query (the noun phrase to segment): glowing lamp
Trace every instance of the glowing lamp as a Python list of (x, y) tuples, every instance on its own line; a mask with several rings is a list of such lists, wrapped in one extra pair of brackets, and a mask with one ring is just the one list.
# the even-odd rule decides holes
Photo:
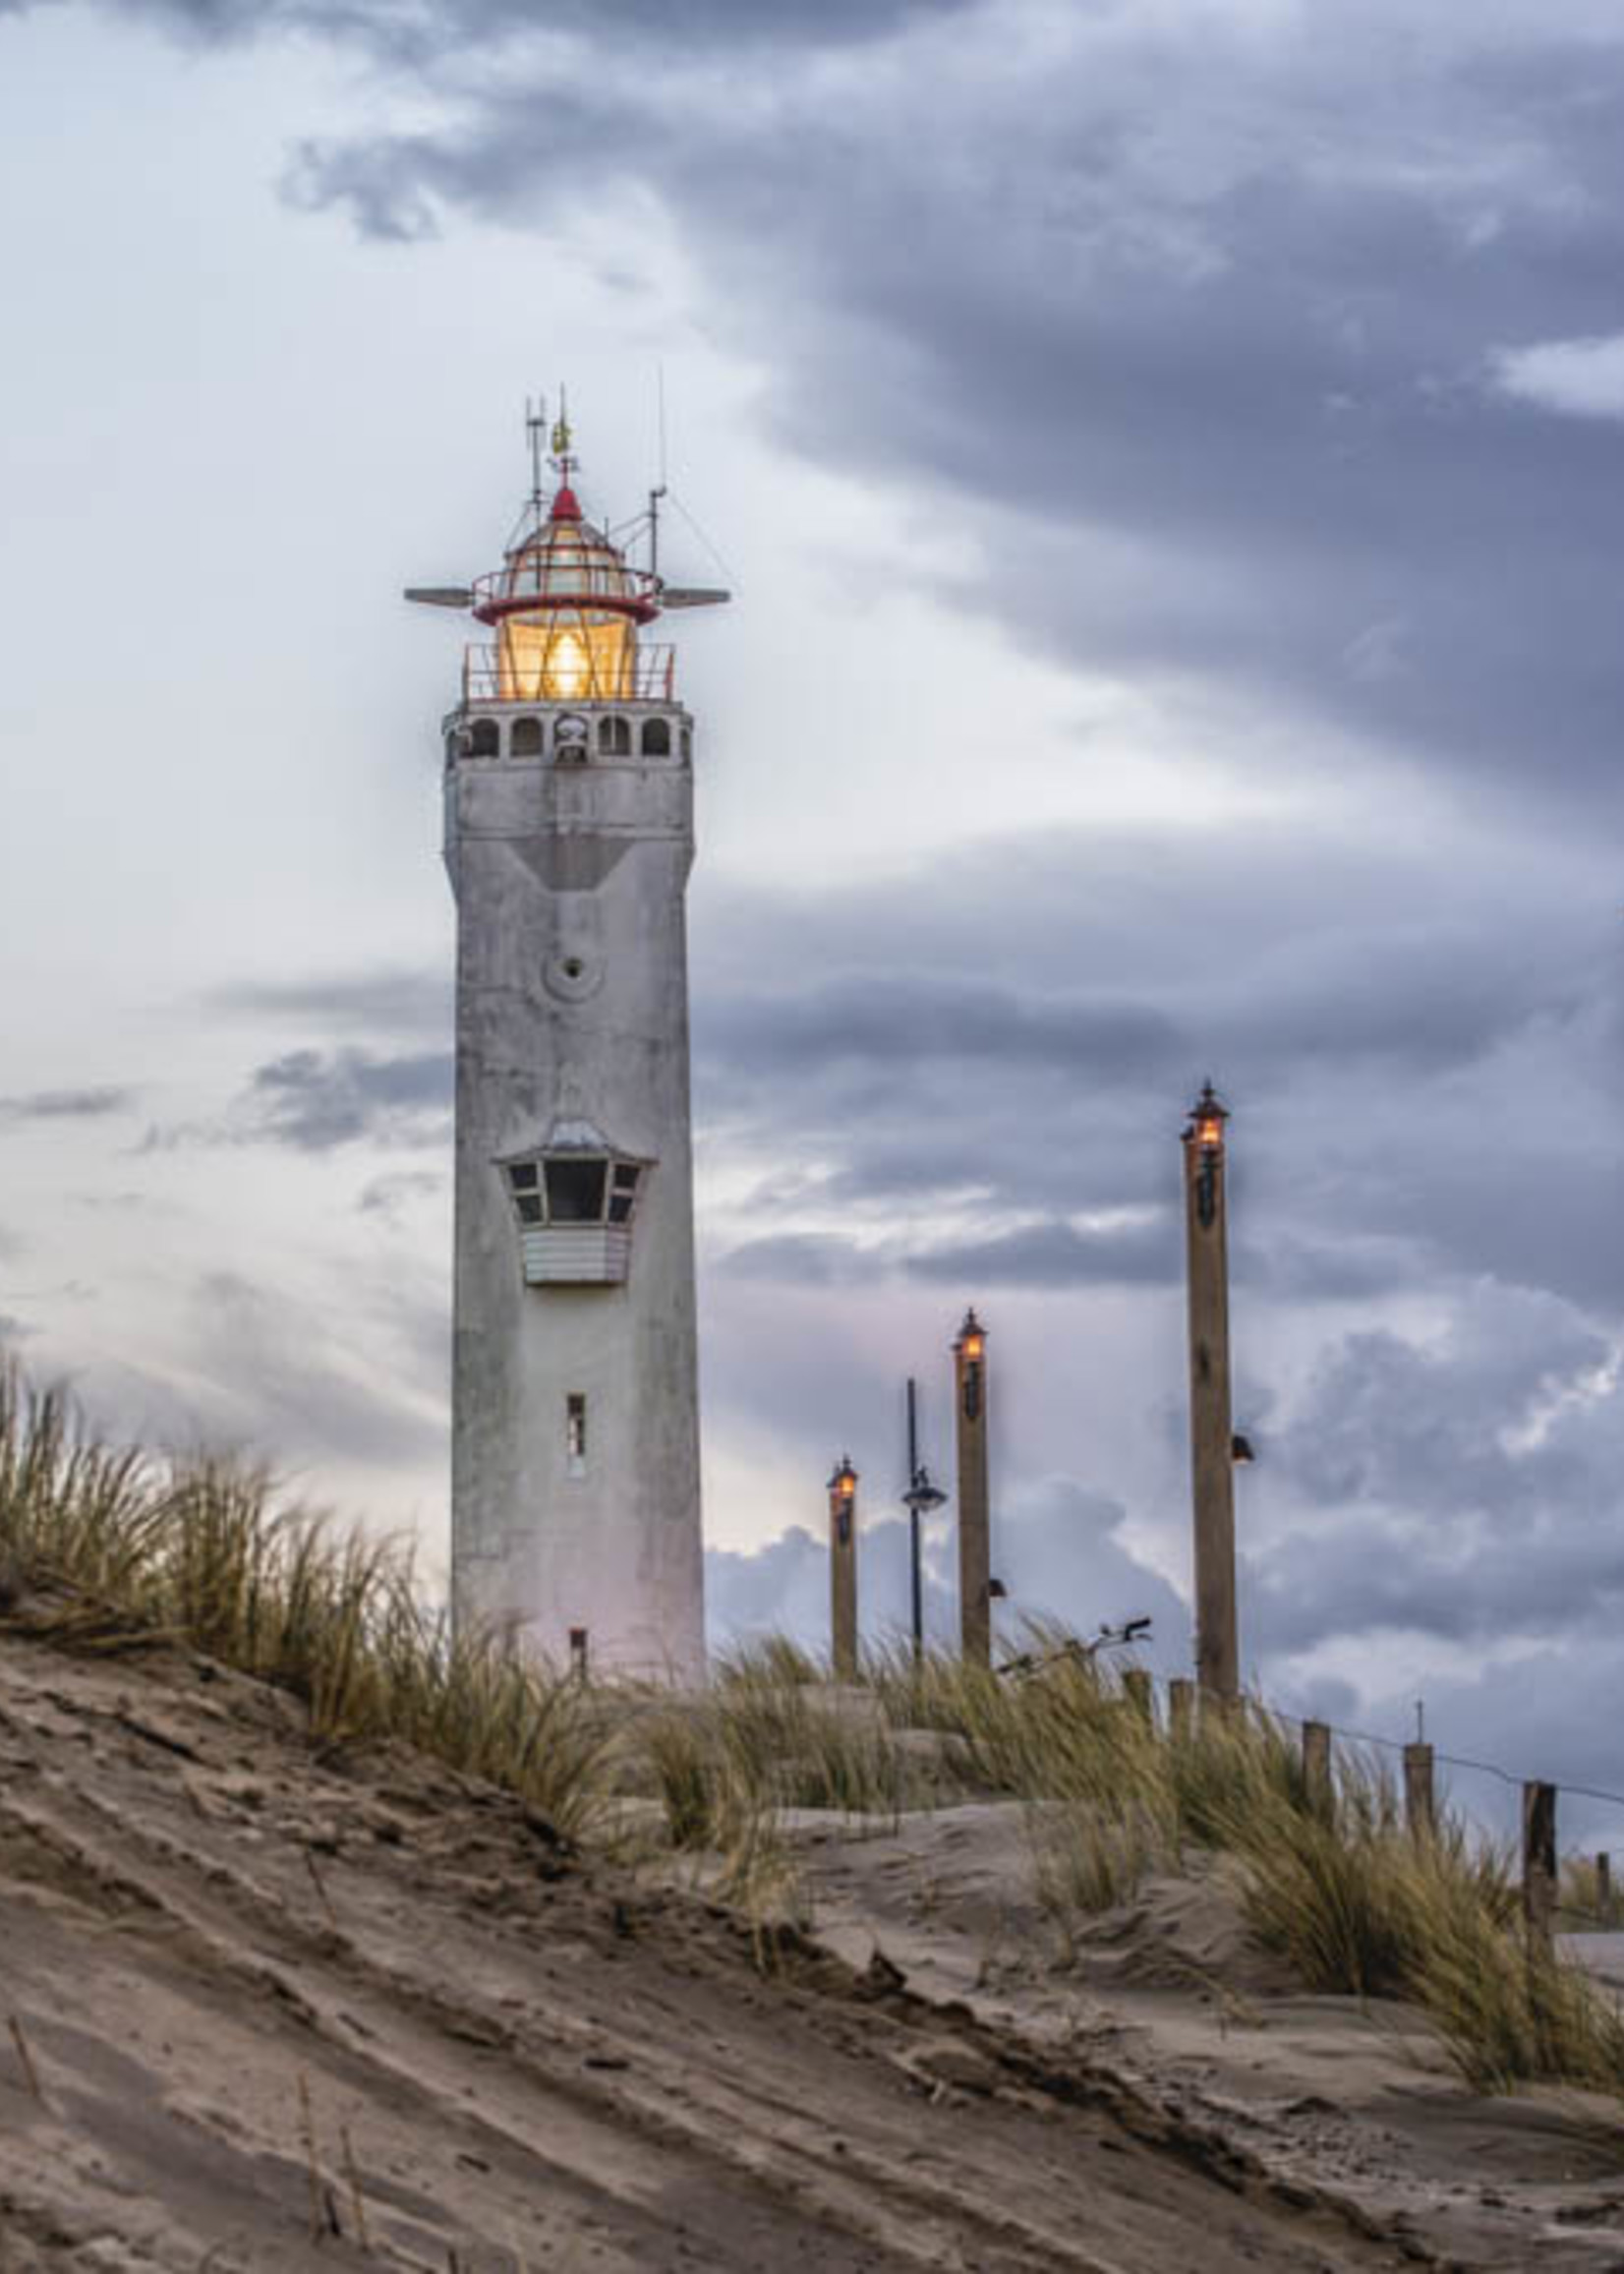
[(544, 673), (546, 692), (556, 699), (573, 700), (585, 690), (590, 676), (590, 660), (585, 643), (576, 632), (569, 630), (558, 636), (552, 644)]
[(1190, 1112), (1189, 1124), (1186, 1132), (1187, 1139), (1195, 1143), (1202, 1152), (1209, 1153), (1219, 1150), (1225, 1142), (1225, 1127), (1229, 1114), (1209, 1080), (1204, 1084), (1199, 1097)]
[(858, 1474), (851, 1465), (847, 1456), (842, 1455), (830, 1480), (830, 1489), (841, 1500), (848, 1503), (854, 1498), (858, 1482)]

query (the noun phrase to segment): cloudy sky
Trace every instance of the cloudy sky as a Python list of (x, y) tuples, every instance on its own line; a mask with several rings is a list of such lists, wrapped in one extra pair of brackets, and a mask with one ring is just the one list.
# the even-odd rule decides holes
[(494, 564), (524, 485), (523, 398), (568, 380), (591, 510), (629, 514), (656, 468), (658, 374), (667, 402), (673, 568), (738, 590), (732, 610), (676, 626), (700, 741), (701, 858), (692, 893), (708, 1517), (716, 1627), (822, 1623), (821, 1482), (844, 1446), (863, 1471), (874, 1617), (902, 1608), (900, 1383), (921, 1375), (931, 1459), (947, 1472), (947, 1344), (971, 1299), (993, 1331), (999, 1561), (1015, 1603), (1086, 1624), (1151, 1610), (1165, 1666), (1189, 1658), (1177, 1130), (1205, 1074), (1232, 1101), (1238, 1410), (1261, 1455), (1242, 1481), (1245, 1662), (1274, 1697), (1404, 1736), (1421, 1696), (1439, 1743), (1537, 1773), (1624, 1787), (1624, 1242), (1620, 1223), (1624, 420), (1624, 31), (1613, 0), (0, 0), (0, 600), (5, 608), (0, 1311), (7, 1342), (123, 1429), (253, 1443), (309, 1491), (445, 1548), (449, 899), (437, 862), (437, 722), (455, 687), (458, 625), (402, 607), (402, 583), (461, 579)]

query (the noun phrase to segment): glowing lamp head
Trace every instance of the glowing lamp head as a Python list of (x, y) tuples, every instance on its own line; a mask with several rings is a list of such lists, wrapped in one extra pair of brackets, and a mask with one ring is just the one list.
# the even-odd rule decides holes
[(1186, 1137), (1204, 1152), (1215, 1152), (1225, 1143), (1225, 1125), (1230, 1116), (1209, 1080), (1204, 1084), (1199, 1097), (1191, 1110)]
[(591, 673), (591, 661), (585, 640), (575, 630), (565, 630), (557, 635), (551, 643), (543, 671), (544, 688), (547, 696), (565, 701), (577, 699), (586, 689)]
[(985, 1347), (985, 1332), (972, 1307), (966, 1313), (955, 1348), (967, 1364), (977, 1364), (983, 1359)]
[(850, 1503), (855, 1496), (858, 1481), (858, 1474), (851, 1465), (848, 1456), (842, 1455), (830, 1480), (830, 1489), (841, 1502)]

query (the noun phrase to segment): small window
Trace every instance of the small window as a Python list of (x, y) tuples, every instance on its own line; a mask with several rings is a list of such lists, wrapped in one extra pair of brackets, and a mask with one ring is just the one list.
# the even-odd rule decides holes
[(513, 1164), (508, 1171), (509, 1181), (515, 1192), (536, 1190), (539, 1183), (539, 1171), (536, 1163)]
[(567, 1472), (574, 1477), (584, 1476), (586, 1469), (587, 1443), (587, 1415), (586, 1398), (583, 1393), (568, 1393), (566, 1397), (566, 1434), (565, 1443)]
[(543, 1205), (540, 1194), (521, 1194), (516, 1196), (516, 1206), (521, 1222), (528, 1224), (540, 1224), (543, 1220)]
[(550, 1216), (553, 1224), (603, 1222), (608, 1164), (603, 1158), (554, 1157), (547, 1163), (547, 1186)]
[(609, 1221), (612, 1224), (626, 1224), (630, 1219), (634, 1205), (641, 1172), (637, 1165), (621, 1163), (614, 1167), (609, 1205)]
[(541, 755), (544, 748), (544, 728), (540, 718), (527, 716), (517, 719), (512, 726), (509, 747), (512, 757), (529, 757)]
[(473, 724), (469, 743), (470, 755), (477, 758), (492, 758), (500, 756), (500, 730), (496, 720), (482, 717)]
[(611, 715), (601, 718), (599, 729), (599, 747), (604, 754), (624, 756), (631, 754), (631, 725), (623, 716)]
[(668, 720), (654, 717), (643, 724), (641, 735), (641, 751), (644, 756), (669, 757), (671, 749), (670, 727)]

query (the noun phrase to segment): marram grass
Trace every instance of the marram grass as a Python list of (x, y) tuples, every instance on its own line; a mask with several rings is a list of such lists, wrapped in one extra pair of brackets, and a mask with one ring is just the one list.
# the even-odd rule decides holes
[[(1413, 2000), (1433, 2022), (1465, 2081), (1488, 2091), (1538, 2078), (1624, 2095), (1624, 2018), (1584, 1971), (1524, 1944), (1508, 1863), (1445, 1814), (1435, 1836), (1412, 1838), (1381, 1770), (1357, 1752), (1340, 1755), (1330, 1796), (1306, 1788), (1295, 1734), (1253, 1703), (1176, 1735), (1087, 1662), (1058, 1627), (1032, 1636), (1045, 1669), (1017, 1680), (897, 1640), (870, 1654), (859, 1690), (838, 1688), (800, 1648), (781, 1637), (720, 1660), (712, 1689), (696, 1698), (577, 1682), (490, 1637), (458, 1638), (418, 1594), (409, 1551), (281, 1501), (261, 1469), (214, 1456), (166, 1459), (104, 1445), (58, 1393), (33, 1391), (16, 1369), (0, 1370), (0, 1623), (82, 1650), (108, 1651), (169, 1635), (299, 1696), (319, 1743), (395, 1739), (518, 1794), (572, 1836), (609, 1835), (626, 1794), (657, 1801), (670, 1847), (711, 1856), (711, 1891), (745, 1911), (768, 1954), (773, 1923), (805, 1907), (783, 1814), (810, 1807), (882, 1822), (946, 1797), (1005, 1798), (1021, 1805), (1034, 1888), (1065, 1945), (1074, 1945), (1089, 1916), (1131, 1898), (1149, 1874), (1176, 1870), (1190, 1847), (1217, 1855), (1252, 1930), (1315, 1989)], [(1570, 1865), (1563, 1891), (1570, 1913), (1597, 1912), (1594, 1874)]]

